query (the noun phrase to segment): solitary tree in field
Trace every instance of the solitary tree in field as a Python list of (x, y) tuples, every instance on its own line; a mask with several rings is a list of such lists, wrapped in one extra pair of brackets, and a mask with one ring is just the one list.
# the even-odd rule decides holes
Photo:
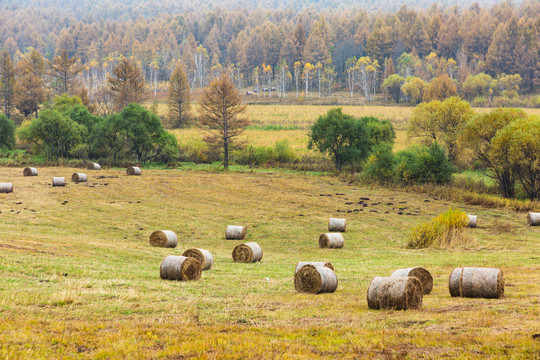
[(190, 103), (190, 87), (182, 65), (178, 64), (173, 72), (169, 81), (168, 105), (169, 109), (170, 126), (175, 127), (185, 126), (189, 117)]
[(113, 97), (116, 110), (120, 111), (130, 103), (136, 103), (141, 100), (145, 86), (145, 81), (140, 68), (132, 59), (122, 58), (112, 71), (112, 75), (109, 75), (107, 79), (109, 90)]
[(246, 107), (241, 104), (241, 99), (232, 81), (224, 73), (220, 78), (214, 79), (204, 91), (200, 104), (200, 125), (210, 133), (203, 140), (208, 143), (210, 147), (218, 147), (223, 149), (223, 166), (228, 170), (229, 158), (229, 149), (235, 144), (234, 140), (242, 133), (244, 129), (250, 122), (245, 114)]
[(320, 116), (310, 129), (308, 149), (315, 148), (322, 153), (328, 153), (331, 157), (338, 171), (341, 171), (343, 165), (364, 159), (367, 155), (369, 151), (369, 130), (367, 129), (366, 122), (355, 118), (350, 115), (342, 113), (341, 107), (329, 110), (327, 114)]

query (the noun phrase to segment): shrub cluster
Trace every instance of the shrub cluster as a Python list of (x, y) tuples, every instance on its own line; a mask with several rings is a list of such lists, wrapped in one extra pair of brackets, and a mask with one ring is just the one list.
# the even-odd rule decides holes
[(450, 208), (444, 213), (439, 215), (430, 221), (420, 224), (414, 227), (408, 241), (407, 247), (417, 249), (435, 246), (453, 246), (462, 245), (470, 241), (470, 237), (466, 234), (464, 230), (467, 225), (468, 219), (467, 215), (459, 209)]
[(47, 161), (75, 158), (80, 159), (105, 160), (115, 164), (129, 160), (136, 159), (139, 164), (154, 160), (166, 163), (177, 161), (179, 157), (177, 139), (165, 130), (159, 118), (154, 114), (142, 106), (134, 103), (130, 104), (119, 113), (115, 113), (105, 118), (93, 115), (82, 103), (80, 99), (76, 97), (71, 98), (64, 95), (54, 99), (51, 106), (41, 111), (38, 117), (19, 130), (19, 137), (22, 142), (31, 145), (39, 152), (45, 154)]
[(426, 183), (445, 184), (449, 183), (455, 168), (451, 163), (446, 155), (445, 151), (438, 143), (434, 143), (429, 146), (416, 146), (393, 154), (391, 145), (387, 144), (383, 144), (375, 146), (365, 166), (365, 172), (369, 178), (382, 183), (398, 183), (404, 185), (421, 184)]

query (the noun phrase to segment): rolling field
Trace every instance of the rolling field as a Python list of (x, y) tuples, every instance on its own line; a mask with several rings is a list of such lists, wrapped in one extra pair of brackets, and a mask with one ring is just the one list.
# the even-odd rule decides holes
[[(476, 242), (459, 249), (408, 250), (404, 246), (411, 228), (456, 204), (406, 192), (350, 186), (333, 177), (300, 175), (277, 172), (209, 172), (198, 170), (144, 170), (141, 177), (127, 177), (123, 169), (88, 170), (89, 182), (52, 189), (51, 176), (71, 176), (75, 168), (41, 168), (38, 177), (22, 177), (22, 168), (0, 168), (0, 182), (14, 182), (14, 194), (0, 194), (0, 357), (10, 359), (90, 358), (95, 359), (199, 359), (241, 358), (250, 359), (447, 358), (487, 358), (540, 359), (540, 227), (527, 227), (525, 213), (471, 206), (462, 209), (479, 216), (479, 229), (469, 229)], [(424, 266), (434, 275), (434, 292), (424, 297), (423, 309), (415, 311), (376, 311), (367, 309), (366, 290), (374, 276), (389, 276), (396, 268)], [(502, 267), (506, 280), (504, 299), (450, 298), (447, 282), (452, 269), (461, 266)], [(195, 282), (164, 281), (159, 278), (159, 266), (165, 255), (178, 255), (191, 246), (211, 250), (216, 265)], [(319, 295), (299, 294), (293, 288), (293, 270), (298, 261), (329, 261), (334, 265), (339, 282), (336, 293)], [(242, 224), (248, 227), (248, 240), (260, 243), (264, 254), (261, 263), (239, 264), (232, 262), (231, 250), (242, 241), (226, 241), (224, 235), (226, 224)], [(318, 236), (327, 230), (328, 217), (347, 217), (348, 223), (343, 250), (318, 249)], [(147, 242), (152, 230), (169, 229), (178, 233), (178, 249), (151, 248)], [(368, 197), (366, 208), (357, 204), (360, 197)]]

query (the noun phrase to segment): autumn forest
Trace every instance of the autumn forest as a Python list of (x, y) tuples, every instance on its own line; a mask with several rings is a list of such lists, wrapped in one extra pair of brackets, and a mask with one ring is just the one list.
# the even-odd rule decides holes
[[(245, 6), (220, 3), (221, 7), (206, 5), (200, 7), (172, 1), (99, 2), (41, 1), (27, 0), (15, 2), (6, 1), (0, 14), (0, 46), (9, 56), (15, 67), (23, 59), (39, 55), (51, 62), (65, 50), (65, 61), (72, 61), (79, 83), (70, 94), (86, 93), (89, 102), (103, 101), (101, 90), (106, 86), (107, 76), (123, 56), (133, 58), (139, 66), (147, 83), (155, 95), (168, 80), (178, 63), (184, 66), (191, 89), (205, 86), (222, 72), (227, 72), (238, 88), (248, 88), (260, 96), (315, 98), (332, 97), (335, 91), (344, 91), (352, 97), (356, 94), (370, 103), (380, 93), (385, 102), (418, 102), (458, 95), (480, 106), (516, 105), (534, 107), (539, 101), (530, 95), (537, 91), (540, 68), (538, 60), (539, 43), (540, 5), (537, 1), (490, 3), (468, 5), (464, 3), (445, 7), (419, 2), (397, 8), (389, 13), (386, 5), (354, 6), (349, 2), (341, 2), (337, 10), (328, 9), (332, 1), (295, 6), (292, 1), (280, 8), (251, 2)], [(56, 71), (51, 74), (48, 64), (40, 76), (51, 91), (47, 96), (66, 92)], [(526, 95), (518, 101), (517, 94)], [(23, 77), (21, 69), (16, 76)]]

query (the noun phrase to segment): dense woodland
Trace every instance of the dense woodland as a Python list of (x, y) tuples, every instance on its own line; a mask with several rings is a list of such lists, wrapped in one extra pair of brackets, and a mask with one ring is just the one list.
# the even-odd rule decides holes
[[(505, 2), (494, 5), (462, 4), (451, 6), (429, 5), (424, 1), (413, 2), (418, 10), (403, 5), (393, 12), (369, 11), (375, 9), (393, 9), (381, 3), (370, 3), (372, 7), (341, 2), (337, 9), (328, 9), (333, 1), (307, 2), (300, 6), (291, 1), (280, 7), (254, 2), (233, 6), (167, 1), (41, 1), (5, 1), (0, 15), (0, 45), (16, 65), (34, 49), (51, 62), (65, 50), (78, 68), (79, 86), (86, 89), (92, 101), (106, 84), (107, 76), (122, 57), (133, 57), (141, 67), (146, 83), (156, 92), (167, 82), (178, 62), (184, 66), (191, 89), (205, 86), (221, 72), (228, 72), (239, 88), (249, 87), (258, 96), (331, 97), (336, 90), (349, 91), (351, 98), (357, 92), (371, 102), (377, 94), (383, 94), (386, 101), (418, 103), (424, 100), (443, 99), (456, 94), (486, 106), (499, 95), (514, 99), (518, 93), (533, 93), (537, 90), (540, 73), (539, 50), (540, 2), (531, 0), (519, 3)], [(66, 89), (59, 80), (58, 71), (43, 80), (53, 93), (60, 94)], [(536, 106), (536, 100), (526, 105)]]

